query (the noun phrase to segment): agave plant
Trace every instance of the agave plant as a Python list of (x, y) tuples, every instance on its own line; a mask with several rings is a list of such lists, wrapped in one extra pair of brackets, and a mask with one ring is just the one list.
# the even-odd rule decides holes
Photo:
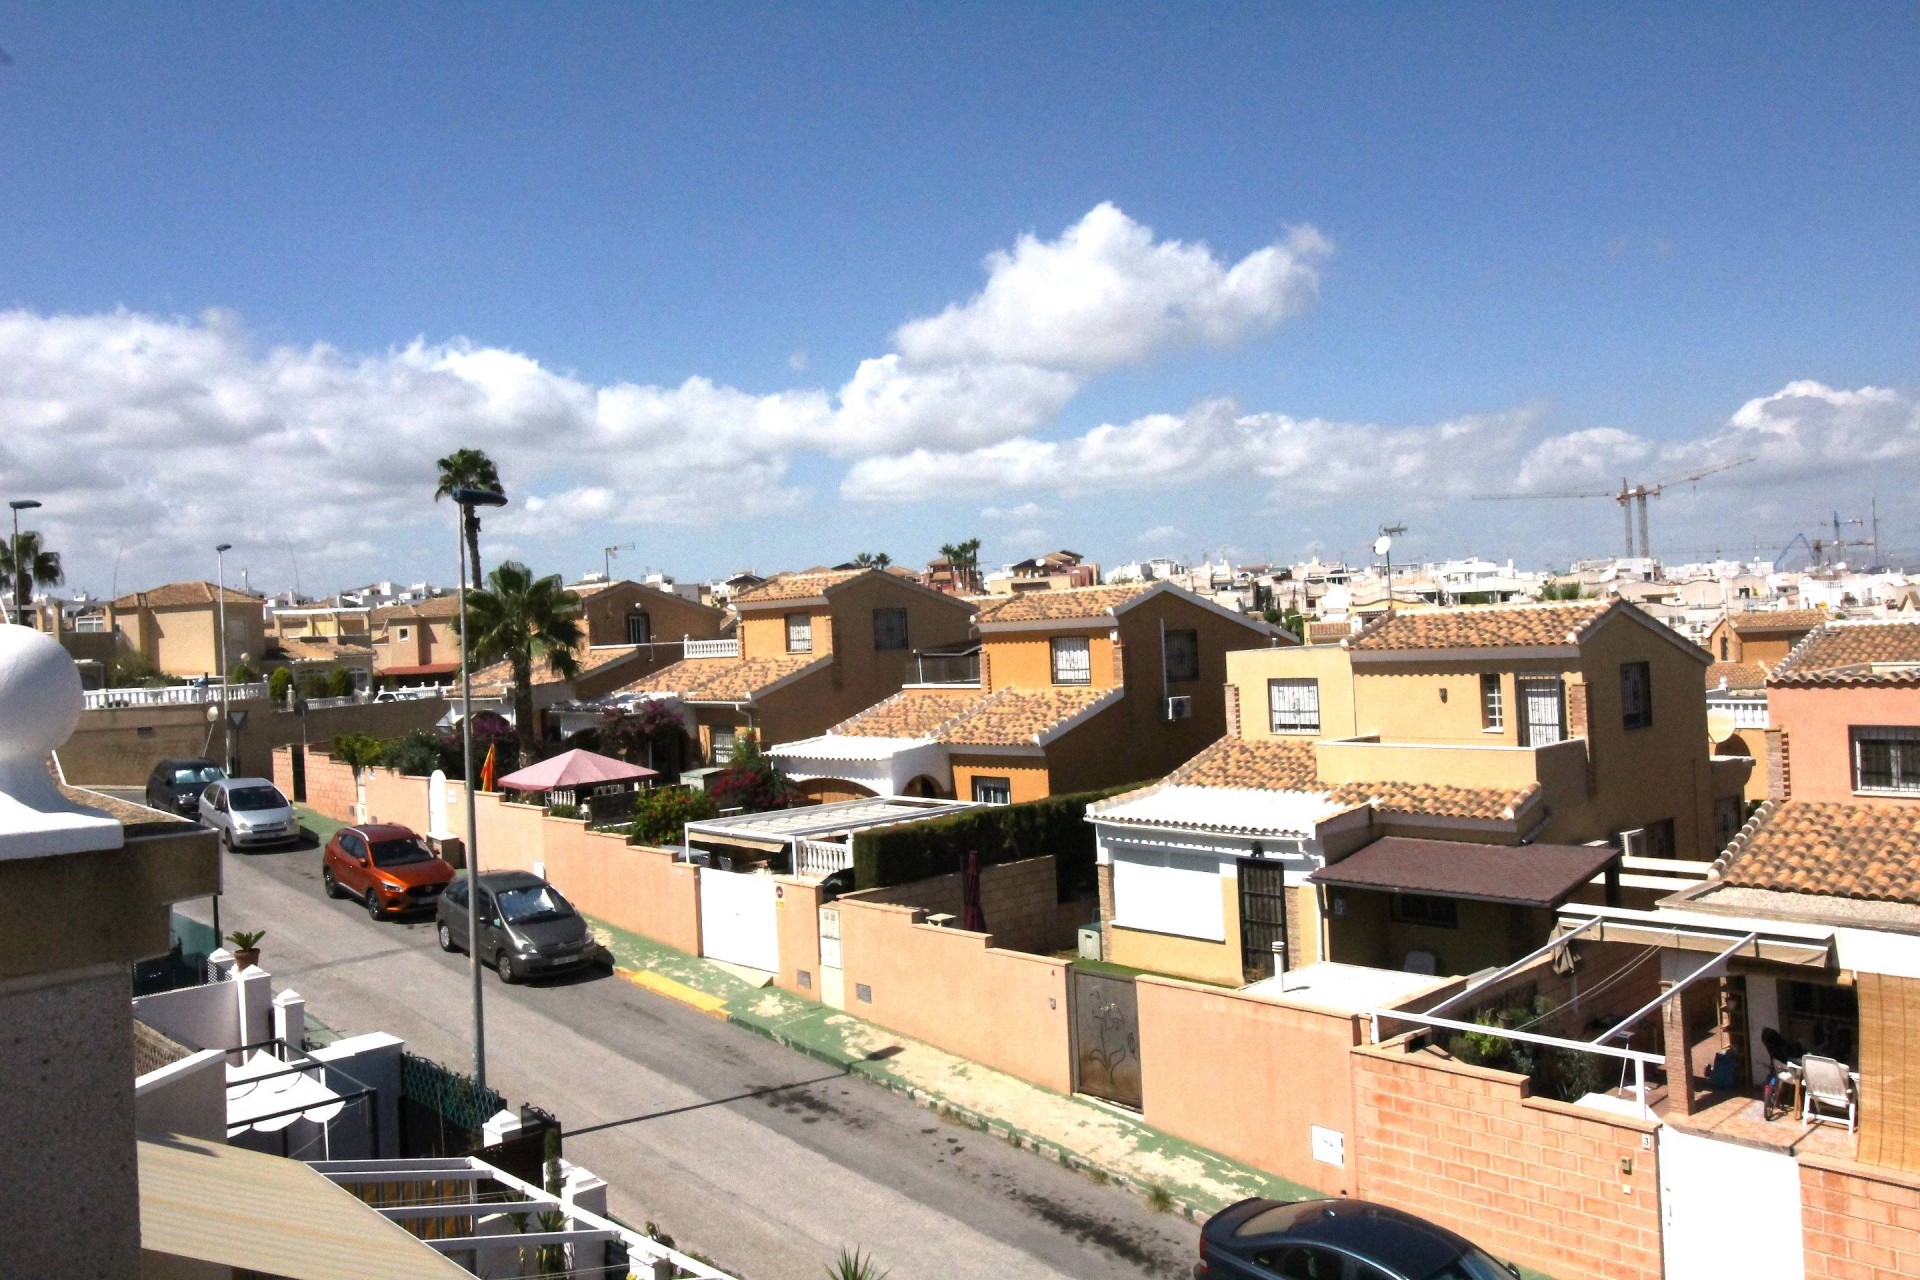
[(883, 1280), (891, 1271), (878, 1269), (878, 1264), (870, 1253), (864, 1253), (857, 1247), (850, 1250), (843, 1245), (836, 1260), (827, 1266), (826, 1271), (829, 1280)]

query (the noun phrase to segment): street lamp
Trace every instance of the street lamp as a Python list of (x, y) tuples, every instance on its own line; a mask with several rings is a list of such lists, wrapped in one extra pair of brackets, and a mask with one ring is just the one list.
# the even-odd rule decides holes
[(466, 823), (466, 843), (465, 856), (468, 892), (468, 949), (470, 963), (474, 1075), (477, 1089), (486, 1089), (483, 1004), (478, 925), (478, 904), (481, 892), (478, 876), (475, 777), (473, 757), (470, 669), (468, 649), (467, 586), (468, 579), (466, 523), (477, 519), (474, 508), (482, 506), (495, 507), (506, 505), (507, 497), (496, 491), (473, 487), (459, 487), (450, 495), (461, 509), (461, 519), (455, 533), (459, 551), (459, 621), (462, 694), (462, 734)]
[(8, 504), (12, 511), (13, 529), (11, 546), (13, 554), (14, 581), (11, 585), (15, 590), (14, 611), (14, 621), (20, 625), (24, 625), (26, 602), (21, 596), (21, 546), (19, 528), (19, 514), (22, 510), (40, 508), (43, 504), (35, 499), (11, 500)]
[(220, 683), (219, 704), (223, 730), (223, 767), (230, 776), (233, 772), (233, 764), (230, 727), (228, 723), (227, 670), (226, 658), (227, 646), (224, 575), (224, 552), (232, 548), (232, 544), (223, 543), (216, 546), (218, 590), (217, 595), (217, 624), (219, 635), (217, 649), (217, 671)]

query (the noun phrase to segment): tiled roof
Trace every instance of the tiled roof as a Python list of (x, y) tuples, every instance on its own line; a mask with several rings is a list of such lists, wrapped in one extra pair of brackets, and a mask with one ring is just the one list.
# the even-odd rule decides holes
[(452, 593), (419, 601), (377, 607), (369, 613), (370, 627), (377, 627), (394, 620), (421, 619), (445, 619), (457, 617), (459, 610), (459, 599), (457, 594)]
[(1614, 606), (1597, 600), (1565, 603), (1480, 606), (1393, 614), (1370, 625), (1350, 642), (1351, 649), (1362, 651), (1403, 651), (1558, 646), (1577, 642), (1578, 635)]
[[(193, 581), (167, 584), (145, 591), (132, 593), (113, 601), (115, 608), (166, 607), (216, 603), (221, 589), (214, 584), (203, 581)], [(263, 605), (265, 598), (227, 586), (224, 591), (227, 604)]]
[(1768, 673), (1764, 666), (1754, 663), (1714, 662), (1706, 669), (1705, 680), (1706, 686), (1710, 691), (1724, 686), (1729, 689), (1759, 689), (1764, 688)]
[[(1920, 680), (1920, 621), (1830, 621), (1806, 637), (1771, 673), (1771, 684), (1909, 684)], [(1876, 667), (1905, 668), (1878, 671)]]
[(1537, 782), (1522, 788), (1474, 788), (1390, 781), (1369, 781), (1343, 784), (1332, 789), (1328, 799), (1337, 805), (1371, 804), (1383, 813), (1405, 813), (1439, 817), (1484, 820), (1510, 820), (1539, 789)]
[(1829, 615), (1819, 610), (1788, 610), (1768, 611), (1754, 610), (1727, 614), (1728, 625), (1737, 633), (1748, 633), (1792, 630), (1807, 632), (1829, 620)]
[(1524, 788), (1468, 788), (1386, 781), (1334, 784), (1319, 778), (1312, 742), (1286, 739), (1248, 740), (1226, 737), (1215, 742), (1164, 780), (1166, 785), (1324, 792), (1335, 806), (1347, 807), (1370, 803), (1382, 811), (1426, 814), (1431, 816), (1494, 820), (1508, 818), (1539, 788), (1533, 783)]
[(329, 662), (343, 659), (371, 657), (372, 649), (364, 637), (342, 641), (305, 637), (284, 637), (269, 640), (269, 652), (277, 648), (288, 660), (304, 662)]
[(1341, 640), (1352, 634), (1351, 622), (1344, 620), (1332, 620), (1330, 621), (1311, 621), (1306, 624), (1306, 635), (1304, 639), (1311, 643), (1324, 643)]
[(777, 574), (758, 585), (732, 595), (732, 604), (742, 606), (819, 597), (829, 590), (855, 578), (874, 571), (869, 569), (848, 570), (813, 570), (797, 573)]
[[(629, 657), (645, 646), (584, 647), (576, 651), (577, 675), (585, 675), (609, 664)], [(473, 688), (477, 692), (484, 688), (492, 692), (508, 687), (511, 682), (511, 668), (509, 663), (500, 661), (475, 670), (472, 678)], [(534, 686), (562, 682), (543, 660), (536, 659), (533, 665)]]
[(1065, 721), (1094, 707), (1096, 703), (1114, 697), (1117, 691), (1086, 688), (1034, 690), (1011, 688), (1000, 690), (954, 719), (937, 733), (939, 740), (954, 746), (979, 745), (1028, 745)]
[(1721, 878), (1731, 886), (1913, 904), (1920, 904), (1920, 808), (1838, 803), (1784, 802), (1750, 834), (1732, 848)]
[(625, 688), (623, 692), (674, 692), (691, 702), (739, 702), (748, 700), (754, 693), (815, 664), (830, 661), (830, 656), (818, 658), (801, 655), (763, 658), (706, 658), (684, 659), (643, 677)]
[(866, 737), (907, 738), (931, 737), (949, 721), (987, 701), (989, 696), (977, 688), (960, 687), (949, 689), (905, 689), (833, 727), (829, 733)]
[(981, 601), (975, 620), (981, 624), (1056, 621), (1103, 618), (1116, 607), (1153, 588), (1155, 583), (1134, 584), (1022, 592), (1007, 596), (995, 596)]
[(1562, 845), (1505, 846), (1387, 836), (1309, 875), (1310, 882), (1374, 890), (1390, 890), (1546, 908), (1556, 908), (1621, 854), (1610, 846)]

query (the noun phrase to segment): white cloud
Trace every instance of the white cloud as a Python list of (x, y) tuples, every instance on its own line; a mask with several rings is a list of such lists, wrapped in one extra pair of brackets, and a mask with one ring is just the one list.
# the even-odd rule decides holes
[(1015, 523), (1035, 521), (1051, 513), (1048, 509), (1035, 502), (1025, 502), (1011, 507), (988, 506), (980, 511), (981, 519), (992, 521)]
[(1296, 227), (1284, 238), (1228, 266), (1204, 244), (1154, 240), (1153, 231), (1104, 202), (1051, 242), (1023, 234), (1011, 252), (997, 251), (987, 257), (988, 283), (978, 295), (935, 316), (903, 324), (894, 337), (900, 352), (914, 364), (986, 362), (1030, 364), (1088, 372), (1139, 363), (1167, 349), (1200, 345), (1227, 347), (1304, 311), (1318, 295), (1318, 268), (1332, 245), (1313, 227)]
[(1161, 524), (1144, 531), (1137, 536), (1136, 542), (1145, 545), (1164, 545), (1185, 536), (1181, 529), (1171, 524)]

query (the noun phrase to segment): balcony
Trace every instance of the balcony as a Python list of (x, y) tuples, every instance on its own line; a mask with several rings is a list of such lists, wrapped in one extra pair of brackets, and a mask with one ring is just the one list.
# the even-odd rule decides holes
[(738, 658), (740, 654), (740, 643), (738, 639), (694, 640), (689, 638), (683, 641), (683, 659), (693, 659)]
[(114, 688), (85, 691), (85, 710), (105, 710), (136, 707), (203, 705), (221, 702), (223, 686), (226, 700), (232, 702), (263, 700), (269, 696), (267, 683), (263, 681), (249, 684), (222, 685), (214, 683), (199, 685), (176, 685), (153, 688)]

